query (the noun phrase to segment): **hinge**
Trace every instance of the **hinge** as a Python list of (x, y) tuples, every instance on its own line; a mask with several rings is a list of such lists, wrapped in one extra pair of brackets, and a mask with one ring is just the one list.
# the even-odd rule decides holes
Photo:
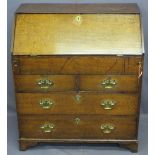
[(31, 54), (30, 55), (31, 57), (35, 57), (39, 55)]
[(123, 54), (119, 54), (116, 56), (125, 56)]

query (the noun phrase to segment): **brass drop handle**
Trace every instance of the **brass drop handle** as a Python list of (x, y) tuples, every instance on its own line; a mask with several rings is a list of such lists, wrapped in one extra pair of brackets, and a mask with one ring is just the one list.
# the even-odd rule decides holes
[(115, 128), (113, 124), (102, 124), (101, 126), (101, 130), (102, 130), (104, 134), (110, 134)]
[(55, 126), (54, 124), (50, 123), (46, 123), (42, 125), (41, 126), (40, 128), (44, 131), (42, 132), (48, 133), (52, 132), (54, 130)]
[(113, 109), (113, 108), (116, 104), (116, 102), (111, 100), (105, 100), (101, 102), (101, 106), (106, 110), (109, 110)]
[(111, 89), (115, 87), (117, 85), (117, 81), (112, 79), (105, 79), (107, 80), (103, 80), (101, 84), (105, 89)]
[(45, 109), (50, 109), (53, 104), (53, 103), (54, 102), (49, 99), (41, 99), (39, 103), (42, 108)]
[(54, 85), (54, 82), (50, 80), (46, 79), (42, 79), (38, 81), (37, 84), (38, 84), (40, 88), (44, 89), (48, 89), (50, 87)]

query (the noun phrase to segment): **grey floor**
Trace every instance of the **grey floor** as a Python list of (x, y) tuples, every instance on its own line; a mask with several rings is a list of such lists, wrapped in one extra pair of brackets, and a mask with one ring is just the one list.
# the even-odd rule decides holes
[[(132, 153), (126, 149), (120, 148), (114, 145), (69, 145), (44, 145), (35, 147), (23, 152), (24, 151), (19, 151), (18, 146), (18, 141), (17, 143), (18, 136), (16, 115), (8, 115), (8, 155), (35, 155), (33, 154), (40, 155), (44, 155), (42, 154), (49, 155), (131, 155)], [(142, 114), (140, 118), (140, 122), (139, 141), (140, 141), (139, 146), (139, 151), (138, 153), (134, 153), (134, 155), (147, 155), (148, 153), (148, 145), (147, 147), (148, 142), (147, 133), (147, 115)]]

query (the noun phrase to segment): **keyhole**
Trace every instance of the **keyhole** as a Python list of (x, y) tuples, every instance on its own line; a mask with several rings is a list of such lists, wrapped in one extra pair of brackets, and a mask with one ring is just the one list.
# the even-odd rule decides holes
[(80, 22), (81, 20), (81, 16), (77, 16), (77, 21)]

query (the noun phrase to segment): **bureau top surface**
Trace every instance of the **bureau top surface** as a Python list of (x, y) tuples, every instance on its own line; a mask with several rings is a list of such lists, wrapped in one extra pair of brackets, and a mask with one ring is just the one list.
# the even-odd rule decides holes
[(143, 53), (143, 40), (141, 26), (141, 21), (140, 17), (139, 10), (136, 4), (23, 4), (17, 9), (15, 21), (13, 41), (12, 44), (12, 51), (14, 55), (72, 55), (76, 54), (83, 55), (123, 55), (139, 55)]
[(139, 9), (137, 5), (133, 3), (125, 3), (119, 4), (115, 3), (107, 4), (109, 3), (101, 4), (47, 4), (41, 3), (43, 4), (23, 4), (17, 9), (16, 13), (139, 13)]

